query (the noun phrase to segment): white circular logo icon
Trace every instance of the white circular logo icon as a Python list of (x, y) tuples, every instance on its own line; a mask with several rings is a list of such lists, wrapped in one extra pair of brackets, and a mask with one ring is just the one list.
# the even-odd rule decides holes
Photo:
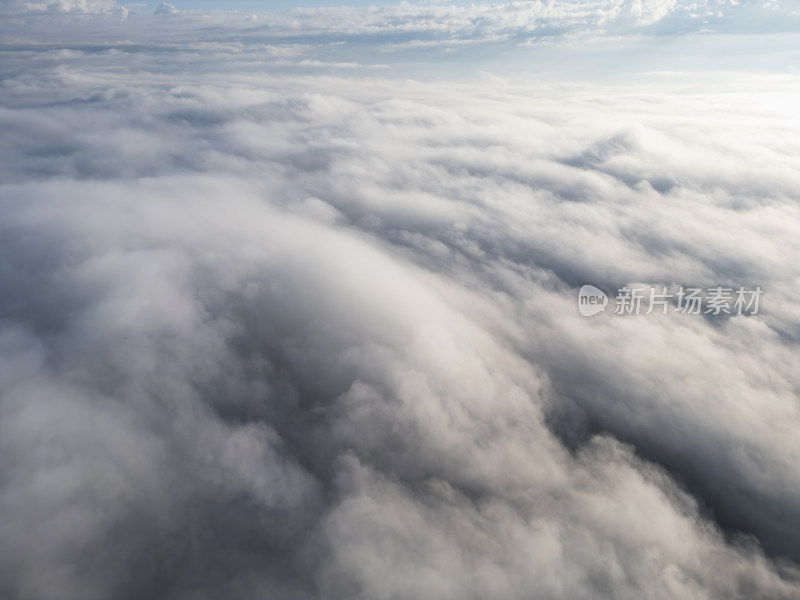
[(578, 294), (578, 306), (580, 314), (586, 317), (590, 317), (605, 311), (609, 301), (607, 294), (595, 286), (586, 284), (581, 287)]

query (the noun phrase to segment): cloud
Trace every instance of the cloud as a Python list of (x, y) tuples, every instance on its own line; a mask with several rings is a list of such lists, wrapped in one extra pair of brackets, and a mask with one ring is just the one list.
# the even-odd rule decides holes
[[(780, 2), (772, 4), (741, 3), (730, 0), (600, 0), (589, 2), (531, 0), (490, 4), (450, 5), (435, 3), (398, 3), (359, 8), (347, 6), (298, 7), (288, 13), (267, 13), (244, 15), (237, 10), (181, 11), (167, 3), (161, 3), (155, 10), (156, 16), (181, 14), (181, 27), (169, 20), (170, 32), (193, 30), (206, 38), (211, 31), (228, 37), (234, 28), (255, 36), (330, 38), (336, 40), (381, 36), (389, 44), (509, 40), (519, 43), (537, 43), (553, 38), (642, 34), (685, 34), (691, 32), (761, 32), (796, 31), (798, 22), (796, 13)], [(8, 0), (0, 3), (0, 12), (17, 17), (66, 14), (101, 15), (127, 13), (126, 9), (112, 0), (60, 0), (56, 2), (23, 2)], [(156, 25), (145, 15), (136, 15), (140, 36)]]
[[(0, 510), (0, 596), (66, 600), (211, 597), (493, 599), (538, 598), (795, 598), (800, 588), (800, 489), (796, 478), (799, 314), (796, 304), (800, 174), (797, 167), (797, 84), (793, 77), (650, 74), (632, 86), (480, 76), (401, 78), (404, 52), (387, 69), (336, 76), (304, 61), (338, 62), (346, 53), (327, 41), (207, 39), (177, 25), (168, 43), (154, 44), (134, 26), (98, 39), (59, 29), (69, 42), (4, 49), (0, 118)], [(609, 291), (624, 285), (761, 285), (765, 292), (759, 316), (715, 319), (679, 314), (583, 319), (576, 308), (577, 290), (587, 281)], [(667, 4), (619, 4), (633, 19), (652, 18)], [(389, 28), (373, 47), (396, 41)], [(433, 65), (448, 76), (451, 61)]]
[(15, 0), (3, 0), (0, 4), (0, 12), (19, 13), (26, 13), (46, 11), (58, 13), (62, 12), (69, 13), (106, 13), (111, 12), (119, 8), (114, 0), (59, 0), (55, 2), (26, 2)]
[(170, 4), (166, 3), (161, 3), (156, 9), (154, 13), (156, 15), (173, 15), (181, 13), (176, 7)]

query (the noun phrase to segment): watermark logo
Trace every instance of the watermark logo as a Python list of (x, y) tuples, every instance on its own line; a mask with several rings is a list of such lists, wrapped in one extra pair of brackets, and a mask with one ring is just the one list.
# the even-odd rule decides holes
[[(687, 314), (717, 316), (752, 316), (758, 314), (760, 297), (764, 293), (760, 285), (754, 288), (718, 286), (706, 289), (691, 287), (633, 287), (623, 286), (617, 290), (614, 300), (614, 315), (649, 315), (655, 312), (666, 316), (670, 311), (679, 314)], [(595, 286), (586, 284), (581, 287), (578, 294), (578, 306), (581, 316), (590, 317), (605, 311), (611, 300), (607, 294)]]
[(609, 297), (604, 291), (592, 285), (582, 285), (579, 291), (578, 298), (578, 307), (581, 315), (585, 317), (590, 317), (606, 310), (606, 307), (609, 303)]

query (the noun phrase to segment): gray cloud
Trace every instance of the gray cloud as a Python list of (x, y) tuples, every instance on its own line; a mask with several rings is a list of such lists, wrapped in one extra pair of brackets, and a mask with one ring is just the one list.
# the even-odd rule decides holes
[[(742, 95), (742, 79), (653, 74), (635, 86), (508, 81), (489, 75), (444, 83), (360, 74), (350, 78), (299, 68), (326, 44), (221, 41), (87, 42), (76, 28), (65, 48), (25, 46), (4, 49), (0, 159), (0, 596), (42, 599), (165, 598), (785, 598), (798, 597), (800, 545), (796, 359), (800, 322), (796, 301), (800, 175), (796, 163), (796, 81), (784, 76), (759, 76), (759, 94)], [(760, 316), (722, 320), (679, 315), (582, 319), (575, 308), (576, 287), (588, 280), (611, 290), (624, 284), (760, 285), (766, 290)], [(636, 20), (671, 8), (671, 3), (631, 3), (626, 9)]]

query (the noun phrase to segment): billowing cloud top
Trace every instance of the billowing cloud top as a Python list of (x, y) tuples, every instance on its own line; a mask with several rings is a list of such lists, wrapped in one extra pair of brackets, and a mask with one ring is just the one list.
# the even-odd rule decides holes
[(161, 3), (156, 9), (154, 13), (156, 15), (173, 15), (181, 13), (176, 7), (168, 3)]
[[(800, 340), (800, 197), (798, 81), (784, 43), (793, 21), (760, 35), (782, 7), (680, 2), (532, 2), (491, 7), (399, 6), (363, 10), (323, 9), (246, 21), (243, 13), (197, 13), (117, 19), (27, 15), (3, 20), (0, 50), (0, 537), (0, 597), (63, 600), (230, 598), (455, 600), (592, 599), (794, 599), (800, 597), (800, 370), (796, 369)], [(576, 294), (585, 283), (612, 294), (622, 287), (675, 291), (678, 287), (763, 289), (759, 312), (748, 316), (702, 314), (580, 315)], [(705, 18), (727, 28), (725, 35), (703, 32)], [(666, 34), (685, 21), (693, 30)]]

